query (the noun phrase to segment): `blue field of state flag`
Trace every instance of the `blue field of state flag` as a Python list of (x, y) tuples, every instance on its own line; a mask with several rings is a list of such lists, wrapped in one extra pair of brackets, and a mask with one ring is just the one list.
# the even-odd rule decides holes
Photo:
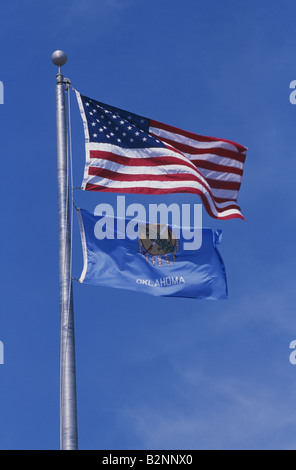
[(109, 222), (106, 227), (106, 237), (113, 228), (113, 238), (98, 239), (96, 235), (96, 225), (100, 218), (85, 210), (79, 209), (78, 214), (83, 252), (84, 264), (79, 282), (112, 288), (126, 289), (156, 296), (181, 297), (214, 300), (227, 298), (227, 281), (224, 263), (217, 247), (222, 237), (222, 231), (202, 228), (202, 244), (198, 250), (189, 250), (184, 248), (186, 242), (181, 229), (177, 229), (169, 225), (155, 224), (139, 224), (138, 236), (134, 239), (127, 238), (124, 233), (130, 219), (121, 219), (119, 224), (117, 218), (109, 217)]

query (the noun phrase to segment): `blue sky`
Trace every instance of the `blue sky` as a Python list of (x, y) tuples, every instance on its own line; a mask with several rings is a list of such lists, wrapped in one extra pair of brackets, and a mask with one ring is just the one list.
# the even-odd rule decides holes
[[(132, 292), (74, 284), (74, 305), (76, 337), (79, 449), (296, 449), (295, 424), (296, 368), (289, 363), (289, 343), (296, 338), (294, 242), (295, 227), (295, 173), (296, 107), (289, 103), (289, 83), (296, 79), (295, 60), (295, 1), (235, 1), (157, 0), (104, 0), (26, 1), (14, 0), (1, 4), (0, 53), (1, 61), (0, 78), (5, 88), (5, 104), (0, 106), (0, 139), (2, 178), (1, 285), (0, 337), (5, 349), (5, 364), (0, 366), (0, 449), (59, 449), (59, 327), (55, 95), (55, 68), (50, 59), (55, 49), (64, 49), (69, 57), (63, 73), (81, 93), (109, 104), (197, 133), (236, 141), (249, 148), (239, 200), (245, 219), (220, 222), (211, 218), (203, 211), (205, 226), (223, 229), (223, 241), (220, 248), (226, 267), (229, 287), (229, 300), (216, 302), (148, 297)], [(72, 94), (72, 114), (74, 185), (81, 185), (84, 160), (84, 135), (77, 104)], [(116, 195), (75, 192), (75, 203), (91, 211), (100, 202), (114, 203)], [(77, 223), (74, 219), (73, 276), (79, 277), (82, 266), (82, 255)], [(164, 196), (162, 202), (200, 202), (197, 196)], [(136, 202), (147, 202), (143, 195)]]

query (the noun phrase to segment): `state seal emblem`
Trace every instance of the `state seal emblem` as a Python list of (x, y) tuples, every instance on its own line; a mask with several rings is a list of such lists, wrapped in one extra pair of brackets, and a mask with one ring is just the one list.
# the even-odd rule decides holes
[(169, 267), (171, 259), (175, 263), (177, 254), (179, 250), (179, 241), (171, 229), (166, 224), (147, 224), (144, 226), (140, 227), (140, 232), (138, 241), (139, 251), (140, 254), (145, 257), (147, 264), (151, 256), (152, 265), (155, 266), (157, 260), (159, 268), (162, 266), (163, 256), (167, 264)]

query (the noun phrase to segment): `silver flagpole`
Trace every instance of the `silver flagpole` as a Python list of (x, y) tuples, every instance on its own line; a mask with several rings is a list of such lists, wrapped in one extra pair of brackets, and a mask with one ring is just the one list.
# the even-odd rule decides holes
[(67, 62), (67, 56), (63, 51), (57, 50), (52, 55), (52, 61), (58, 68), (58, 73), (56, 77), (56, 116), (57, 138), (57, 167), (58, 201), (59, 241), (59, 284), (60, 306), (60, 450), (78, 450), (77, 421), (76, 378), (74, 325), (72, 284), (71, 273), (71, 240), (69, 198), (68, 155), (68, 143), (65, 98), (65, 87), (71, 82), (67, 79), (65, 79), (61, 73), (61, 67)]

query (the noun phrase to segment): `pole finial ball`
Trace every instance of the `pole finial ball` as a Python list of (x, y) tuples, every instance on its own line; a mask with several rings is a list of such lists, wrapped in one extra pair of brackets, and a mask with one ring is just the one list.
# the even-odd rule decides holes
[(67, 61), (67, 57), (66, 53), (61, 50), (56, 50), (52, 55), (51, 57), (52, 61), (56, 66), (60, 67), (64, 65)]

